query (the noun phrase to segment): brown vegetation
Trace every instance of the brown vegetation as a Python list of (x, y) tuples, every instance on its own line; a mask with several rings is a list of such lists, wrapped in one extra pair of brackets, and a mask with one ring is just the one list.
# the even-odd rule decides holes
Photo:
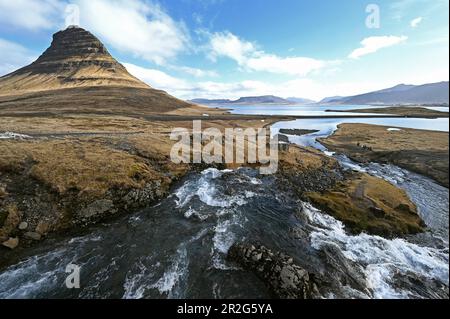
[(407, 234), (412, 234), (424, 231), (425, 225), (417, 213), (416, 207), (410, 200), (404, 191), (381, 179), (365, 174), (358, 173), (347, 179), (339, 183), (331, 189), (324, 192), (312, 192), (305, 194), (313, 204), (329, 213), (343, 222), (352, 233), (358, 233), (363, 232), (390, 237), (395, 237)]

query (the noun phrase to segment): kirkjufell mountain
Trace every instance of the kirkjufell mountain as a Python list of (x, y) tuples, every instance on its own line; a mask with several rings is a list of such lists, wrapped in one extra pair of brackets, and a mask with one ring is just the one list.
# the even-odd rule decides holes
[(128, 111), (135, 111), (140, 113), (167, 112), (178, 108), (193, 106), (188, 103), (171, 96), (165, 92), (154, 89), (130, 74), (123, 65), (113, 58), (101, 41), (90, 32), (79, 27), (72, 26), (53, 35), (53, 40), (49, 48), (33, 63), (0, 78), (0, 103), (4, 112), (10, 104), (15, 110), (34, 111), (38, 109), (53, 110), (88, 111), (92, 110), (106, 112), (113, 109), (124, 108)]
[(119, 63), (111, 56), (103, 44), (90, 32), (78, 27), (71, 27), (54, 35), (52, 44), (35, 62), (0, 79), (0, 94), (5, 94), (66, 88), (93, 86), (120, 86), (148, 88), (146, 84), (135, 78)]

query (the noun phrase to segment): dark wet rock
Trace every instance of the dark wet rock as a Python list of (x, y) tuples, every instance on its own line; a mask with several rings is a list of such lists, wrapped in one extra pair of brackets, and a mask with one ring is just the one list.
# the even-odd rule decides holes
[(91, 218), (97, 217), (110, 211), (113, 210), (114, 206), (113, 201), (108, 199), (100, 199), (102, 200), (97, 200), (90, 204), (85, 208), (79, 211), (78, 216), (79, 218), (83, 220), (87, 220)]
[(393, 280), (394, 284), (398, 291), (407, 291), (408, 298), (419, 299), (427, 298), (430, 299), (449, 299), (449, 287), (436, 279), (432, 278), (426, 278), (417, 275), (413, 273), (409, 272), (405, 274), (397, 272), (393, 276)]
[(301, 197), (305, 192), (316, 191), (321, 191), (329, 189), (344, 179), (344, 171), (337, 161), (330, 157), (326, 156), (320, 152), (312, 149), (294, 146), (291, 146), (288, 151), (280, 154), (277, 175), (281, 189), (292, 189)]
[(315, 133), (319, 132), (319, 130), (315, 130), (299, 129), (280, 129), (279, 133), (290, 135), (295, 135), (300, 136)]
[[(76, 190), (70, 190), (63, 194), (58, 194), (45, 185), (22, 174), (14, 173), (7, 173), (0, 176), (0, 181), (10, 193), (8, 197), (0, 201), (0, 244), (11, 238), (20, 238), (20, 246), (25, 248), (35, 244), (43, 238), (52, 233), (65, 231), (69, 229), (75, 230), (79, 227), (83, 227), (97, 223), (121, 214), (131, 213), (148, 206), (167, 195), (169, 185), (167, 181), (154, 180), (146, 184), (141, 188), (113, 189), (108, 191), (99, 198), (92, 198), (81, 194)], [(2, 264), (2, 257), (0, 253), (0, 264)]]
[(312, 281), (308, 272), (294, 262), (293, 258), (281, 252), (273, 252), (267, 248), (261, 245), (255, 245), (242, 243), (233, 245), (228, 252), (228, 259), (238, 264), (247, 270), (254, 272), (268, 287), (276, 297), (283, 299), (308, 299), (313, 297), (315, 285)]
[(327, 168), (319, 168), (319, 169), (303, 171), (291, 175), (283, 174), (283, 178), (280, 182), (282, 183), (287, 180), (290, 185), (292, 185), (300, 196), (305, 192), (314, 191), (323, 191), (329, 189), (334, 186), (338, 182), (344, 180), (343, 173), (339, 169), (331, 170)]
[(143, 207), (147, 205), (157, 199), (165, 195), (165, 192), (162, 186), (161, 181), (157, 180), (146, 184), (144, 188), (140, 189), (133, 189), (128, 192), (122, 199), (125, 203), (127, 207)]
[(326, 274), (321, 274), (323, 279), (323, 284), (328, 286), (337, 293), (343, 289), (341, 289), (344, 285), (362, 293), (360, 297), (364, 294), (367, 298), (373, 294), (367, 287), (367, 282), (364, 274), (360, 266), (356, 263), (345, 257), (342, 252), (337, 246), (331, 244), (321, 247), (320, 254), (326, 266), (327, 272)]
[(289, 143), (289, 139), (288, 136), (281, 134), (277, 134), (278, 140), (280, 142)]

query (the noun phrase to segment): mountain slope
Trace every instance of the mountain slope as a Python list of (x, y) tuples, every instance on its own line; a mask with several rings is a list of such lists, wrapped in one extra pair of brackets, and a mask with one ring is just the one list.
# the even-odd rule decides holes
[(207, 104), (205, 105), (212, 104), (223, 104), (230, 103), (233, 101), (226, 99), (208, 99), (196, 98), (198, 99), (193, 99), (188, 101), (193, 103), (200, 104)]
[(109, 53), (103, 44), (91, 33), (79, 27), (70, 27), (54, 34), (52, 44), (35, 62), (12, 73), (0, 78), (0, 111), (4, 112), (19, 111), (28, 112), (43, 111), (50, 112), (66, 110), (72, 112), (97, 112), (110, 113), (119, 112), (123, 113), (130, 112), (141, 114), (169, 112), (179, 108), (193, 108), (192, 104), (180, 100), (162, 91), (154, 89), (128, 73), (125, 67), (115, 60)]
[(267, 96), (262, 96), (242, 97), (236, 100), (222, 99), (194, 99), (190, 100), (190, 102), (207, 105), (210, 104), (293, 104), (294, 102), (288, 100), (283, 98), (271, 95), (265, 95)]
[(330, 101), (340, 104), (422, 104), (445, 103), (449, 103), (449, 82), (437, 82), (439, 83), (434, 83), (416, 86), (414, 85), (403, 85), (403, 84), (390, 88), (382, 90), (354, 96), (343, 98), (336, 101)]
[(316, 103), (316, 101), (304, 98), (292, 97), (288, 97), (290, 98), (285, 99), (293, 103), (300, 104), (311, 104)]
[(242, 97), (237, 100), (232, 102), (232, 103), (241, 104), (291, 104), (291, 102), (283, 98), (271, 95), (267, 95), (265, 96), (244, 97)]
[(327, 97), (318, 102), (318, 104), (325, 103), (335, 103), (344, 98), (346, 97), (338, 96), (333, 96), (331, 97)]

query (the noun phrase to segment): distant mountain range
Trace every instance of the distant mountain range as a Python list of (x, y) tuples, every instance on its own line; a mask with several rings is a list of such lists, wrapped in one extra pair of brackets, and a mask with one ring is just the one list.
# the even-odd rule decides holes
[(346, 97), (341, 96), (333, 96), (331, 97), (327, 97), (318, 102), (320, 104), (324, 104), (329, 103), (333, 101), (337, 101)]
[(302, 98), (292, 97), (287, 98), (288, 101), (298, 104), (313, 104), (317, 102), (315, 101), (310, 99)]
[(332, 97), (326, 98), (319, 102), (323, 104), (390, 104), (388, 105), (397, 104), (449, 104), (449, 81), (446, 82), (442, 82), (420, 85), (408, 85), (402, 84), (386, 89), (348, 97)]
[(292, 97), (286, 99), (271, 95), (247, 97), (242, 97), (236, 100), (224, 99), (194, 99), (189, 101), (193, 103), (207, 105), (214, 105), (231, 104), (252, 105), (270, 104), (289, 105), (326, 104), (353, 104), (357, 105), (374, 104), (385, 104), (389, 105), (400, 104), (449, 104), (449, 81), (420, 85), (410, 85), (402, 84), (389, 88), (381, 90), (353, 96), (334, 96), (325, 98), (318, 102), (309, 99)]
[(189, 101), (197, 104), (209, 105), (220, 104), (239, 104), (243, 105), (262, 104), (281, 104), (285, 105), (300, 104), (310, 104), (315, 102), (311, 100), (302, 98), (296, 98), (294, 97), (285, 99), (283, 98), (271, 95), (267, 95), (263, 96), (243, 97), (236, 100), (224, 99), (194, 99)]

